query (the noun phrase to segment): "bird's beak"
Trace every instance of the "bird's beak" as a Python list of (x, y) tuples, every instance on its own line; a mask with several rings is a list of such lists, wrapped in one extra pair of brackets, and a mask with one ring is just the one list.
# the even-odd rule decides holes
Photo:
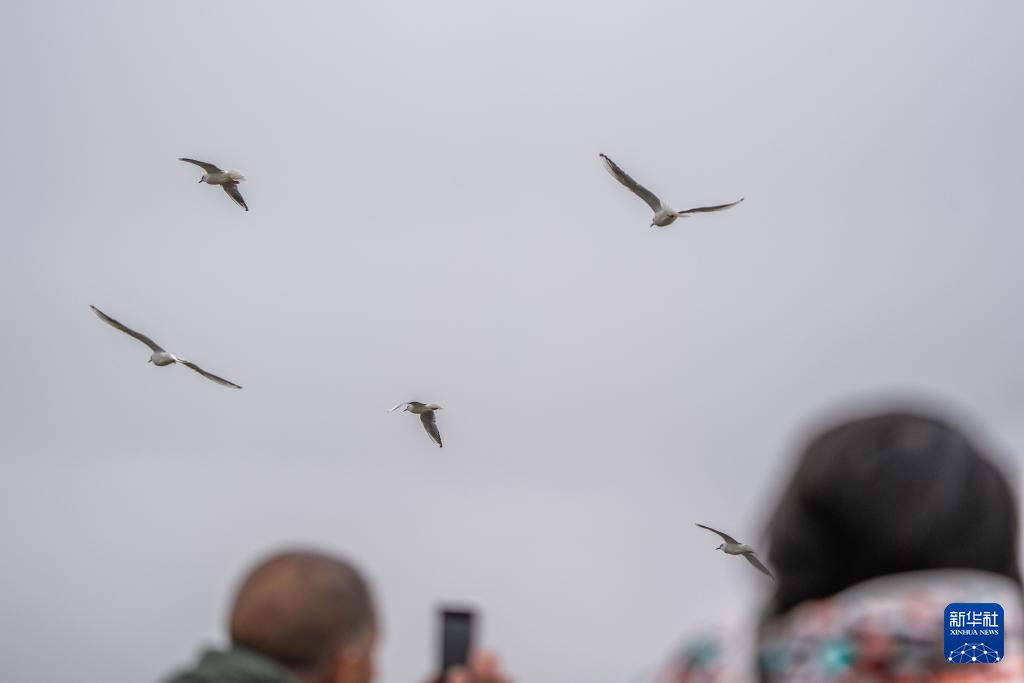
[(152, 363), (152, 359), (151, 358), (147, 360), (147, 363)]
[(198, 181), (198, 183), (202, 183), (203, 182), (203, 178), (200, 178)]

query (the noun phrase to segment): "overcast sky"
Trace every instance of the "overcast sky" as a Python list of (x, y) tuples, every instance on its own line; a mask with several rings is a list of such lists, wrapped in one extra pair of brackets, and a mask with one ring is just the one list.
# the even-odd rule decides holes
[[(483, 615), (483, 641), (498, 650), (521, 683), (624, 683), (693, 632), (734, 618), (769, 586), (747, 563), (712, 552), (718, 540), (692, 525), (698, 520), (754, 542), (803, 430), (838, 401), (920, 393), (977, 419), (1010, 456), (1023, 446), (1022, 191), (1022, 3), (875, 3), (550, 0), (94, 2), (7, 2), (0, 10), (0, 109), (3, 332), (0, 336), (0, 660), (10, 681), (153, 681), (189, 661), (203, 644), (224, 642), (223, 617), (236, 579), (254, 559), (274, 547), (310, 544), (348, 554), (372, 576), (384, 617), (381, 683), (420, 681), (433, 669), (433, 609), (442, 598), (477, 604)], [(747, 198), (739, 207), (651, 230), (649, 209), (601, 168), (601, 151), (677, 208)], [(246, 387), (231, 391), (180, 367), (154, 368), (145, 347), (96, 320), (89, 303), (153, 337), (166, 348)], [(242, 211), (180, 156), (242, 170), (249, 213)], [(409, 399), (437, 402), (444, 449), (433, 447), (415, 417), (385, 410)]]

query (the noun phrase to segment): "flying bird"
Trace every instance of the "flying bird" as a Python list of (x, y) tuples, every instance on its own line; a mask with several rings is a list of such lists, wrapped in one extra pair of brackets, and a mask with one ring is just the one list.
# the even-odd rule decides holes
[(748, 545), (739, 542), (727, 534), (704, 525), (697, 523), (696, 526), (708, 530), (720, 536), (725, 542), (717, 547), (716, 550), (721, 550), (725, 553), (731, 555), (742, 555), (749, 563), (774, 580), (774, 577), (768, 568), (756, 557), (754, 549)]
[(672, 223), (678, 218), (684, 218), (694, 213), (718, 211), (729, 208), (743, 201), (743, 198), (731, 203), (719, 205), (692, 208), (681, 211), (676, 211), (663, 202), (655, 195), (637, 182), (604, 154), (599, 154), (609, 173), (617, 180), (644, 201), (655, 213), (650, 226), (666, 227)]
[(148, 362), (152, 362), (156, 366), (165, 366), (180, 363), (210, 380), (220, 384), (238, 389), (242, 387), (229, 381), (204, 370), (194, 363), (177, 357), (165, 350), (148, 337), (131, 329), (107, 315), (94, 306), (90, 306), (96, 315), (102, 320), (113, 327), (129, 335), (142, 342), (152, 350), (152, 354)]
[(234, 170), (225, 171), (213, 164), (188, 158), (180, 158), (179, 160), (196, 165), (202, 168), (205, 172), (198, 182), (205, 182), (212, 185), (220, 185), (232, 200), (248, 212), (248, 208), (238, 188), (238, 183), (247, 179), (238, 171)]
[(441, 437), (436, 422), (436, 417), (435, 412), (443, 408), (435, 404), (426, 404), (416, 401), (411, 401), (397, 404), (388, 411), (391, 412), (404, 407), (403, 412), (409, 412), (419, 415), (422, 423), (431, 440), (440, 447), (443, 447)]

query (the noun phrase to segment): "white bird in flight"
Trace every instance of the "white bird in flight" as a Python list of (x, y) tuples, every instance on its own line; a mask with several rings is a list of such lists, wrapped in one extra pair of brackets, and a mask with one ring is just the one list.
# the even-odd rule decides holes
[(743, 198), (731, 203), (712, 206), (690, 208), (683, 211), (675, 211), (650, 191), (638, 183), (604, 154), (599, 154), (607, 170), (613, 177), (648, 204), (655, 213), (650, 226), (666, 227), (672, 223), (678, 218), (684, 218), (693, 213), (718, 211), (729, 208), (743, 201)]
[(442, 448), (442, 440), (436, 422), (436, 411), (443, 408), (435, 404), (426, 404), (416, 401), (410, 401), (397, 404), (388, 411), (392, 412), (400, 408), (404, 408), (403, 412), (411, 412), (419, 415), (424, 428), (433, 442)]
[(247, 179), (238, 171), (234, 170), (225, 171), (213, 164), (188, 158), (179, 158), (179, 160), (199, 166), (206, 171), (198, 182), (221, 186), (231, 199), (248, 212), (246, 203), (238, 189), (238, 183)]
[(208, 372), (191, 362), (177, 357), (162, 348), (148, 337), (131, 329), (107, 315), (94, 306), (90, 306), (96, 315), (102, 320), (113, 327), (131, 336), (147, 345), (153, 352), (148, 362), (152, 362), (156, 366), (165, 366), (179, 363), (191, 369), (210, 380), (220, 384), (238, 389), (242, 387), (227, 380)]
[(739, 542), (727, 534), (704, 525), (697, 523), (696, 526), (712, 532), (720, 536), (725, 542), (717, 547), (716, 550), (721, 550), (725, 553), (731, 555), (742, 555), (749, 563), (774, 580), (774, 577), (768, 568), (756, 557), (754, 549), (748, 545)]

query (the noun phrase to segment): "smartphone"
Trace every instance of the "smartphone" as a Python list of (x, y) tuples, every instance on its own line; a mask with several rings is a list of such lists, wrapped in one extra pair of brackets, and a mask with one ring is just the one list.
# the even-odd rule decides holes
[(440, 609), (441, 627), (440, 675), (442, 680), (450, 668), (466, 665), (473, 642), (475, 614), (471, 610), (443, 607)]

